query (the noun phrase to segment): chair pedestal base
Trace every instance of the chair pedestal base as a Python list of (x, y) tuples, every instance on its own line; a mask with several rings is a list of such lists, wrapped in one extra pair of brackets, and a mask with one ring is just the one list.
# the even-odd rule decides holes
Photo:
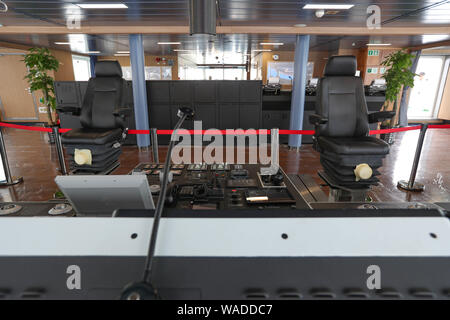
[(409, 183), (409, 181), (403, 180), (399, 180), (397, 186), (399, 188), (408, 191), (420, 192), (424, 190), (425, 188), (424, 184), (418, 182), (414, 182), (414, 183), (410, 188)]
[(368, 197), (367, 192), (371, 189), (367, 188), (363, 188), (355, 189), (345, 187), (340, 185), (333, 180), (327, 173), (323, 171), (319, 171), (318, 174), (322, 179), (330, 188), (330, 192), (329, 197), (332, 202), (341, 202), (345, 201), (356, 202), (366, 202)]

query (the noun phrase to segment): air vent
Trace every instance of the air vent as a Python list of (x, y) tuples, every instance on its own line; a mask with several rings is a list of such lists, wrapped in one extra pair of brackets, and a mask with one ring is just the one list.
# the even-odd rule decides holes
[(432, 299), (436, 298), (436, 294), (433, 292), (426, 289), (411, 289), (410, 292), (411, 295), (416, 298), (423, 299)]
[(377, 292), (380, 297), (388, 299), (400, 299), (402, 298), (402, 294), (394, 289), (383, 289)]
[(249, 290), (244, 293), (244, 297), (245, 299), (254, 300), (267, 299), (269, 298), (269, 294), (263, 290), (262, 289), (258, 289), (252, 290), (254, 289), (250, 290)]
[(336, 298), (336, 294), (331, 291), (327, 289), (312, 289), (310, 292), (310, 293), (313, 298), (320, 299), (332, 299)]
[(347, 298), (358, 299), (365, 299), (370, 297), (370, 295), (366, 292), (360, 289), (345, 289), (343, 292), (343, 293)]
[(23, 292), (22, 291), (21, 298), (24, 299), (40, 299), (44, 297), (44, 294), (46, 292), (42, 289), (29, 289)]
[(302, 294), (299, 292), (295, 290), (280, 290), (278, 293), (278, 297), (279, 299), (290, 300), (295, 300), (300, 299), (302, 298)]
[(4, 299), (8, 298), (8, 297), (11, 293), (12, 292), (8, 289), (0, 289), (0, 299)]
[(443, 295), (450, 298), (450, 289), (444, 289), (443, 291)]

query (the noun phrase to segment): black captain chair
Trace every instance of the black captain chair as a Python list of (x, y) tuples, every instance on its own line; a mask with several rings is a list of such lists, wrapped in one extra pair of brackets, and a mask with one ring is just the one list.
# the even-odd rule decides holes
[[(309, 121), (315, 125), (314, 148), (320, 152), (320, 160), (325, 172), (319, 173), (326, 182), (333, 186), (354, 189), (366, 189), (378, 183), (376, 176), (380, 174), (377, 169), (382, 166), (382, 160), (389, 152), (389, 144), (373, 136), (369, 136), (369, 123), (379, 122), (393, 117), (394, 112), (378, 112), (368, 115), (362, 79), (355, 76), (357, 65), (355, 56), (334, 56), (329, 59), (324, 71), (324, 76), (320, 79), (317, 90), (316, 113), (310, 116)], [(357, 180), (354, 171), (356, 166), (363, 163), (368, 164), (374, 172), (370, 178)]]
[[(130, 109), (127, 105), (127, 91), (126, 82), (122, 77), (122, 70), (120, 64), (116, 61), (98, 61), (95, 66), (95, 77), (89, 80), (87, 88), (80, 113), (80, 121), (83, 128), (70, 130), (62, 135), (62, 142), (69, 156), (69, 162), (74, 174), (107, 174), (119, 165), (118, 159), (121, 153), (121, 146), (126, 136), (125, 117), (130, 114)], [(74, 156), (76, 149), (88, 149), (92, 155), (92, 159), (91, 163), (76, 163)]]

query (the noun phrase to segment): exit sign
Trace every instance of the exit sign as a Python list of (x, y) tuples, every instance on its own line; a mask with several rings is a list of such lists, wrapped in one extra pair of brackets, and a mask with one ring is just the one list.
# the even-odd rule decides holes
[(379, 56), (379, 50), (368, 50), (368, 56)]

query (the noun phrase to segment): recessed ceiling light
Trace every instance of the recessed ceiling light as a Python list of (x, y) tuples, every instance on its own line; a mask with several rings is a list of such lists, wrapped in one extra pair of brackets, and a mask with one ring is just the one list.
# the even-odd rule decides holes
[(173, 51), (178, 52), (190, 52), (193, 50), (183, 49), (173, 49)]
[(392, 44), (388, 43), (369, 43), (365, 45), (369, 46), (389, 46)]
[(129, 7), (128, 6), (122, 3), (83, 3), (79, 4), (75, 4), (78, 6), (84, 9), (126, 9)]
[(158, 45), (179, 45), (182, 43), (180, 42), (158, 42)]
[(88, 54), (99, 54), (102, 52), (98, 51), (88, 51), (84, 53)]
[(308, 25), (304, 24), (295, 24), (294, 27), (305, 27)]
[(129, 51), (118, 51), (115, 53), (120, 54), (128, 54), (131, 52)]
[(272, 45), (277, 46), (284, 45), (284, 43), (272, 43), (266, 42), (268, 43), (260, 43), (260, 45)]
[(273, 50), (269, 49), (255, 49), (251, 51), (255, 52), (270, 52)]
[(351, 4), (307, 4), (302, 8), (305, 9), (321, 10), (320, 9), (326, 10), (330, 9), (331, 10), (337, 10), (341, 9), (343, 10), (347, 10), (353, 7), (355, 5)]
[(69, 45), (72, 43), (68, 42), (54, 42), (55, 44), (60, 45)]
[(119, 56), (117, 57), (124, 56), (129, 56), (129, 54), (116, 54), (118, 53), (114, 54), (114, 56)]

